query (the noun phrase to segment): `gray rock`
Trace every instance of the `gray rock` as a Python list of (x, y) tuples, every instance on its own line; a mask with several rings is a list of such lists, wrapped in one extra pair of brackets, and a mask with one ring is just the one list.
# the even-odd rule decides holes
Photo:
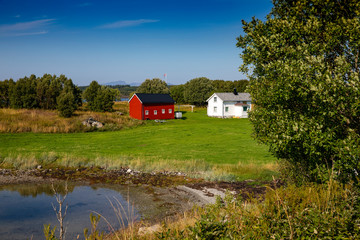
[(104, 124), (100, 122), (95, 120), (91, 117), (81, 123), (84, 125), (90, 127), (102, 128), (104, 125)]

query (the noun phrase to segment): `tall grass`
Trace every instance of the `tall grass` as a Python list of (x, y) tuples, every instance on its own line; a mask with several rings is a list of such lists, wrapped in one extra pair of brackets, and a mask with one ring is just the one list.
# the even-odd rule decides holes
[(277, 174), (277, 163), (259, 164), (248, 163), (228, 164), (216, 164), (207, 162), (203, 160), (194, 160), (163, 159), (151, 157), (143, 158), (125, 156), (115, 157), (103, 157), (99, 156), (94, 159), (83, 157), (74, 157), (70, 155), (62, 156), (58, 156), (53, 151), (48, 154), (42, 154), (38, 156), (31, 154), (24, 155), (14, 154), (0, 159), (0, 168), (23, 169), (33, 169), (40, 165), (45, 168), (52, 167), (68, 167), (72, 168), (85, 167), (92, 167), (97, 166), (109, 170), (114, 170), (126, 167), (136, 171), (151, 173), (152, 172), (164, 172), (185, 173), (188, 177), (201, 178), (207, 180), (239, 181), (251, 178), (264, 179), (271, 179), (271, 176)]
[(75, 115), (70, 118), (63, 118), (58, 115), (58, 111), (54, 110), (28, 109), (18, 109), (0, 108), (0, 132), (5, 133), (18, 133), (23, 132), (46, 133), (68, 133), (92, 131), (95, 129), (82, 125), (82, 122), (90, 117), (105, 124), (104, 130), (118, 130), (143, 124), (143, 122), (130, 118), (128, 114), (128, 104), (125, 102), (119, 102), (114, 105), (114, 112), (105, 112), (105, 113), (86, 111), (85, 105), (82, 109), (75, 111)]
[(360, 233), (359, 194), (353, 186), (349, 185), (344, 186), (330, 180), (329, 184), (297, 187), (293, 185), (276, 189), (269, 189), (263, 202), (253, 198), (246, 202), (235, 198), (229, 193), (223, 202), (218, 200), (216, 204), (209, 205), (204, 208), (196, 208), (189, 214), (179, 218), (176, 222), (164, 222), (162, 229), (158, 232), (144, 235), (135, 235), (134, 239), (360, 239)]

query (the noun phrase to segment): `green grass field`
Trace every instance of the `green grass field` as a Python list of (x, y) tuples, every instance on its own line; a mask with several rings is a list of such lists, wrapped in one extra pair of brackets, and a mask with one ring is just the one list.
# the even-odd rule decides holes
[(206, 116), (206, 111), (201, 110), (194, 112), (183, 112), (183, 120), (170, 120), (163, 123), (152, 123), (130, 129), (113, 132), (101, 132), (58, 134), (38, 134), (32, 133), (0, 134), (0, 161), (5, 165), (14, 162), (13, 166), (17, 167), (21, 165), (30, 167), (36, 164), (48, 161), (55, 161), (59, 164), (72, 166), (81, 165), (97, 165), (111, 167), (118, 167), (122, 165), (126, 165), (144, 170), (180, 170), (190, 172), (202, 172), (210, 170), (218, 175), (231, 174), (241, 178), (253, 177), (274, 172), (276, 167), (275, 160), (267, 150), (266, 146), (258, 144), (251, 136), (251, 126), (248, 119), (224, 119), (210, 118)]

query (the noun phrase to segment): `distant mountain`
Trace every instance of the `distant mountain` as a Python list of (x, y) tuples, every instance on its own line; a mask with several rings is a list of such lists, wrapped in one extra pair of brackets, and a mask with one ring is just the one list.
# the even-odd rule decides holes
[(134, 82), (129, 84), (131, 86), (140, 86), (142, 84), (138, 82)]
[(103, 85), (111, 86), (120, 85), (130, 85), (124, 81), (113, 81), (115, 82), (111, 82), (102, 84)]

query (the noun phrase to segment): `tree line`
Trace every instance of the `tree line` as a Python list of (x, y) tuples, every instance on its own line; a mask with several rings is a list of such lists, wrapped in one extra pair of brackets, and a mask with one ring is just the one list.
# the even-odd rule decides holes
[(229, 81), (219, 80), (211, 80), (205, 77), (201, 77), (190, 80), (184, 84), (171, 86), (168, 86), (165, 81), (158, 78), (150, 79), (146, 79), (139, 87), (136, 91), (138, 93), (153, 93), (170, 94), (176, 103), (187, 103), (196, 105), (200, 106), (205, 104), (207, 99), (215, 92), (232, 92), (236, 88), (238, 92), (245, 92), (247, 86), (249, 82), (246, 80)]
[(45, 74), (41, 77), (37, 77), (34, 75), (27, 77), (19, 78), (16, 82), (12, 79), (0, 81), (0, 107), (4, 108), (7, 107), (18, 109), (22, 108), (31, 109), (58, 109), (61, 116), (67, 117), (71, 116), (76, 109), (82, 104), (81, 96), (81, 92), (79, 88), (73, 84), (72, 80), (62, 75), (58, 77), (55, 75)]
[[(11, 108), (18, 109), (22, 108), (31, 109), (39, 109), (58, 110), (60, 116), (69, 117), (85, 102), (88, 110), (101, 112), (111, 111), (115, 100), (120, 97), (122, 93), (118, 89), (100, 85), (97, 81), (92, 81), (88, 87), (77, 87), (72, 81), (64, 75), (57, 76), (55, 75), (45, 74), (41, 77), (36, 77), (34, 74), (29, 77), (25, 77), (21, 78), (16, 81), (12, 79), (0, 81), (0, 108)], [(139, 93), (157, 93), (170, 94), (177, 103), (186, 103), (198, 105), (204, 105), (207, 99), (215, 92), (232, 92), (235, 87), (240, 92), (244, 92), (248, 84), (247, 80), (230, 81), (218, 80), (211, 80), (204, 77), (200, 77), (191, 80), (184, 84), (171, 86), (168, 86), (165, 81), (157, 78), (151, 79), (146, 79), (135, 91)]]
[(30, 109), (37, 109), (58, 110), (61, 117), (69, 117), (82, 105), (83, 101), (87, 102), (87, 109), (94, 111), (111, 111), (116, 97), (119, 93), (117, 89), (112, 89), (108, 87), (99, 85), (96, 81), (93, 81), (88, 88), (87, 87), (83, 93), (72, 81), (64, 75), (57, 76), (55, 75), (45, 74), (41, 77), (36, 77), (34, 74), (29, 77), (25, 77), (21, 78), (16, 81), (12, 79), (0, 81), (0, 108), (10, 108), (19, 109), (23, 108)]

